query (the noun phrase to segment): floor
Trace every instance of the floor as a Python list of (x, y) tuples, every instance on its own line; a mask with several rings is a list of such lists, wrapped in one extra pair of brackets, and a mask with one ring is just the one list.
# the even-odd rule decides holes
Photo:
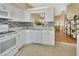
[(76, 39), (70, 37), (61, 31), (56, 31), (55, 34), (56, 32), (55, 36), (56, 34), (56, 42), (61, 42), (72, 43), (76, 44), (76, 42), (77, 44)]
[(37, 44), (31, 44), (27, 45), (20, 49), (20, 51), (15, 55), (18, 56), (75, 56), (76, 54), (76, 45), (75, 44), (63, 43), (56, 43), (56, 46), (50, 46)]
[(60, 31), (56, 31), (56, 46), (51, 46), (36, 44), (31, 44), (24, 46), (20, 49), (16, 55), (17, 56), (76, 56), (76, 40), (68, 36), (64, 33)]

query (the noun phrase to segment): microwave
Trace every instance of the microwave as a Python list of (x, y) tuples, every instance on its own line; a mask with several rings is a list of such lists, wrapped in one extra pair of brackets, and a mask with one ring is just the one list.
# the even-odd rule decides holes
[(7, 10), (0, 10), (0, 18), (9, 19), (10, 15)]

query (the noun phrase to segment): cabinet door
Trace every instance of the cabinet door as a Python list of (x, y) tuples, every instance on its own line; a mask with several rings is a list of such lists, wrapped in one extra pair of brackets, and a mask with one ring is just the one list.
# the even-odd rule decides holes
[(42, 35), (40, 34), (42, 34), (41, 31), (42, 30), (32, 30), (32, 42), (35, 43), (42, 43)]
[(25, 33), (24, 32), (20, 32), (18, 34), (17, 32), (17, 37), (16, 37), (17, 39), (16, 44), (17, 42), (17, 47), (20, 48), (24, 45), (25, 37)]
[(15, 8), (12, 4), (10, 8), (11, 8), (11, 13), (10, 17), (13, 19), (15, 19)]
[(48, 30), (42, 30), (42, 43), (48, 45), (54, 45), (55, 44), (55, 40), (54, 37), (55, 37), (54, 34), (55, 36), (54, 31)]
[(20, 34), (21, 33), (17, 33), (16, 40), (17, 48), (18, 50), (21, 46)]
[(24, 20), (26, 22), (32, 22), (32, 20), (31, 13), (29, 11), (25, 11)]
[(20, 34), (21, 45), (23, 46), (25, 43), (26, 35), (25, 31), (22, 31)]
[(46, 8), (45, 15), (45, 21), (54, 21), (54, 8), (48, 8), (47, 10)]
[(32, 30), (26, 30), (26, 37), (25, 44), (29, 44), (32, 43)]

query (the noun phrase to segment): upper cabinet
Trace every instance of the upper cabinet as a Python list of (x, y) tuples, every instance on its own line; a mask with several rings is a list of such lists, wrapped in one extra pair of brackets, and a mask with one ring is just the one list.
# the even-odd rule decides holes
[(17, 5), (13, 4), (6, 3), (5, 5), (5, 3), (1, 3), (0, 6), (0, 18), (12, 19), (9, 21), (16, 21), (20, 22), (18, 21), (22, 22), (24, 19), (23, 20), (24, 16), (24, 10), (18, 7)]
[(47, 8), (45, 12), (45, 21), (54, 21), (54, 8)]
[[(54, 20), (54, 8), (52, 7), (39, 7), (37, 8), (33, 8), (29, 9), (29, 11), (31, 14), (30, 15), (34, 14), (38, 14), (36, 16), (36, 18), (39, 13), (40, 15), (39, 16), (45, 19), (43, 20), (46, 22), (53, 22)], [(31, 19), (28, 19), (28, 21), (31, 21)], [(27, 13), (26, 13), (27, 15), (29, 14)], [(31, 15), (30, 18), (32, 17)], [(33, 20), (32, 19), (32, 21), (33, 21)]]
[(13, 20), (12, 21), (24, 22), (24, 10), (14, 5), (13, 4), (11, 12), (11, 16)]
[[(44, 17), (44, 21), (49, 22), (54, 21), (54, 8), (50, 7), (45, 7), (33, 8), (26, 10), (22, 9), (16, 5), (15, 4), (11, 4), (7, 3), (8, 4), (3, 3), (1, 4), (0, 5), (0, 18), (3, 17), (1, 18), (6, 18), (11, 19), (11, 21), (25, 22), (32, 22), (33, 20), (32, 19), (32, 15), (30, 14), (35, 13), (39, 13), (43, 12), (45, 14)], [(42, 16), (41, 14), (40, 16)]]
[(18, 7), (17, 5), (13, 4), (9, 4), (10, 6), (9, 5), (10, 11), (9, 9), (10, 15), (10, 16), (12, 20), (9, 21), (13, 21), (22, 22), (24, 17), (24, 10)]
[(32, 20), (31, 13), (27, 10), (26, 9), (24, 16), (24, 21), (27, 22), (32, 22)]

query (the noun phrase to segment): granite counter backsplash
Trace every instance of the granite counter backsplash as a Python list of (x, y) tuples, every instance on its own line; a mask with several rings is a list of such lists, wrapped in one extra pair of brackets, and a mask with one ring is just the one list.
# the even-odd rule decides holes
[(32, 22), (9, 22), (9, 26), (10, 28), (17, 27), (32, 27)]
[(31, 27), (33, 26), (32, 23), (33, 22), (21, 22), (9, 21), (5, 21), (1, 19), (0, 24), (8, 24), (9, 26), (9, 28), (22, 27), (28, 27), (26, 28)]
[[(26, 27), (27, 29), (36, 27), (34, 25), (33, 27), (33, 22), (21, 22), (9, 21), (1, 19), (0, 20), (0, 24), (8, 24), (9, 26), (9, 28), (22, 27)], [(41, 27), (54, 27), (54, 22), (47, 22), (49, 21), (42, 23), (45, 24)], [(38, 27), (39, 27), (39, 26), (38, 25)]]

